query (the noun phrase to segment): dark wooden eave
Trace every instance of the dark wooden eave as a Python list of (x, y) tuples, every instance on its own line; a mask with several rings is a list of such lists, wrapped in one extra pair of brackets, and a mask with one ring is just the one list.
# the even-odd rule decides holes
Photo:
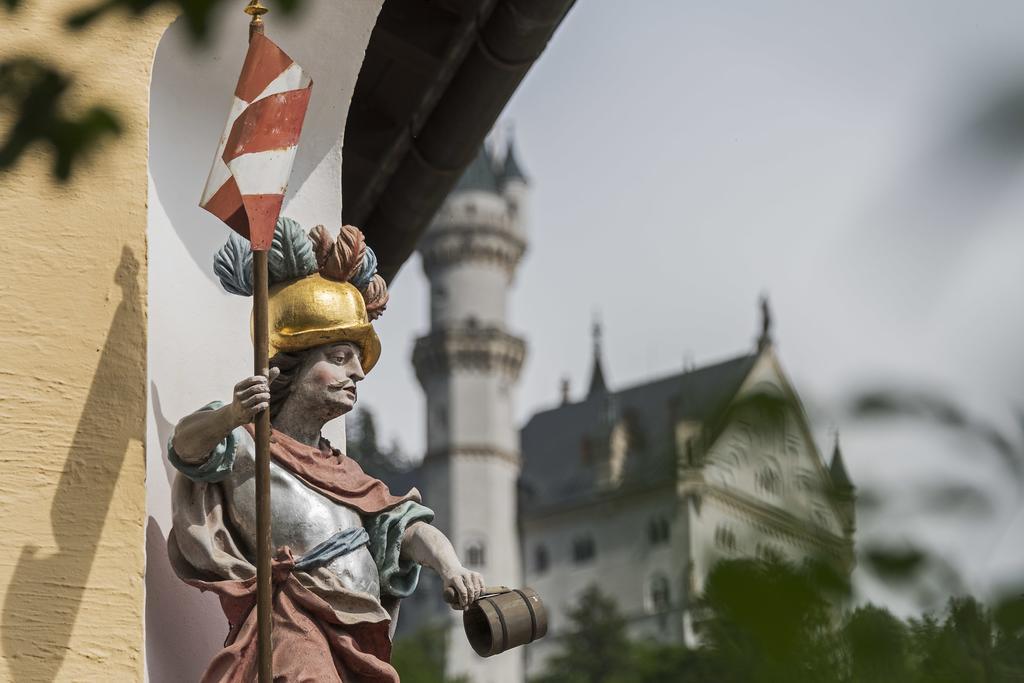
[(415, 248), (420, 235), (472, 159), (504, 107), (573, 4), (575, 0), (386, 0), (372, 34), (355, 88), (346, 126), (343, 171), (343, 221), (360, 227), (378, 255), (380, 273), (390, 282)]

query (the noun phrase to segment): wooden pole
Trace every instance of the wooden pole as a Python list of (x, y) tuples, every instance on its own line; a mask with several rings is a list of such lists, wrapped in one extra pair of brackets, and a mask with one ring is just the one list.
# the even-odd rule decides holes
[[(257, 608), (258, 680), (262, 683), (273, 683), (272, 659), (273, 647), (272, 640), (273, 594), (271, 560), (272, 545), (271, 524), (270, 467), (269, 446), (271, 427), (269, 410), (263, 410), (256, 416), (255, 429), (256, 461), (255, 475), (257, 508)], [(269, 314), (268, 310), (269, 290), (268, 251), (253, 251), (253, 316), (254, 374), (269, 377)], [(259, 0), (252, 0), (244, 10), (251, 18), (249, 29), (249, 41), (258, 33), (262, 34), (264, 27), (262, 16), (268, 10), (259, 4)]]
[[(257, 540), (257, 614), (259, 657), (259, 682), (273, 682), (272, 669), (272, 605), (271, 556), (272, 548), (271, 525), (270, 470), (269, 444), (271, 428), (269, 410), (263, 410), (256, 416), (255, 431), (256, 454)], [(268, 251), (253, 251), (254, 297), (254, 374), (269, 376)]]

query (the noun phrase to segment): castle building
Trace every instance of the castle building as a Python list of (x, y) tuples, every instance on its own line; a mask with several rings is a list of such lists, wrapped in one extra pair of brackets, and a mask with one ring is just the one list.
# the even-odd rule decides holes
[(547, 600), (550, 636), (527, 647), (528, 674), (540, 673), (568, 627), (565, 614), (583, 590), (593, 584), (616, 599), (632, 638), (668, 643), (696, 643), (693, 605), (711, 568), (719, 559), (749, 557), (798, 563), (811, 559), (829, 563), (836, 571), (848, 574), (853, 568), (854, 494), (837, 442), (828, 468), (815, 444), (799, 398), (780, 365), (766, 328), (754, 352), (616, 391), (607, 388), (598, 333), (595, 329), (593, 370), (586, 396), (534, 415), (520, 432), (523, 464), (519, 513), (525, 582)]
[[(507, 299), (516, 266), (527, 248), (522, 220), (527, 181), (518, 166), (510, 144), (501, 163), (482, 148), (428, 228), (418, 247), (430, 286), (430, 332), (416, 341), (412, 360), (427, 401), (427, 451), (418, 476), (436, 514), (435, 525), (449, 537), (465, 565), (481, 573), (491, 585), (521, 586), (522, 582), (516, 511), (517, 484), (520, 472), (519, 437), (514, 418), (512, 395), (526, 351), (525, 341), (507, 331)], [(434, 597), (434, 604), (403, 606), (402, 625), (410, 611), (414, 623), (423, 621), (414, 612), (448, 620), (451, 631), (447, 655), (449, 673), (484, 683), (518, 683), (523, 680), (522, 652), (510, 652), (484, 661), (472, 651), (462, 631), (461, 615), (440, 604), (438, 587), (425, 591)]]
[(751, 353), (615, 391), (606, 380), (599, 325), (594, 328), (592, 375), (585, 395), (574, 401), (564, 383), (562, 404), (534, 415), (519, 432), (513, 422), (512, 390), (524, 358), (525, 343), (506, 330), (506, 301), (514, 269), (526, 246), (522, 212), (528, 186), (510, 146), (501, 162), (482, 150), (431, 225), (419, 246), (430, 287), (431, 331), (416, 342), (413, 361), (427, 400), (427, 455), (418, 469), (395, 476), (395, 487), (421, 486), (461, 557), (492, 585), (530, 586), (542, 596), (549, 611), (549, 636), (526, 647), (485, 661), (469, 650), (459, 617), (440, 602), (438, 586), (427, 586), (403, 604), (398, 637), (434, 623), (449, 628), (447, 671), (476, 683), (520, 682), (541, 672), (570, 626), (566, 613), (592, 583), (616, 599), (633, 638), (692, 645), (698, 637), (693, 607), (712, 566), (722, 558), (755, 557), (800, 562), (813, 557), (847, 574), (853, 568), (854, 492), (837, 443), (828, 467), (819, 452), (797, 393), (782, 369), (773, 344), (767, 302), (762, 302), (762, 330)]

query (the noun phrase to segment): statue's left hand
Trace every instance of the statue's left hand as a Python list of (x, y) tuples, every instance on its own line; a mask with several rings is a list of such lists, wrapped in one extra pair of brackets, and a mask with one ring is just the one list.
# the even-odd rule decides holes
[(459, 565), (458, 569), (442, 574), (443, 588), (446, 600), (451, 604), (453, 609), (464, 610), (484, 593), (484, 584), (483, 577), (478, 573)]

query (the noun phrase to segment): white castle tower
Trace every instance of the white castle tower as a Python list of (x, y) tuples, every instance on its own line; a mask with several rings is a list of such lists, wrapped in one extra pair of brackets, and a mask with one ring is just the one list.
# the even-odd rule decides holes
[[(525, 342), (507, 331), (507, 299), (514, 272), (526, 248), (523, 215), (528, 184), (515, 159), (510, 142), (501, 164), (483, 147), (424, 234), (419, 249), (430, 286), (430, 332), (417, 340), (412, 360), (427, 402), (427, 451), (419, 473), (431, 508), (436, 512), (435, 524), (448, 535), (466, 566), (481, 573), (488, 585), (521, 586), (522, 574), (517, 517), (517, 483), (520, 471), (519, 432), (514, 421), (513, 392), (525, 354)], [(521, 648), (484, 660), (472, 651), (463, 632), (461, 615), (438, 604), (429, 610), (450, 620), (447, 666), (449, 675), (465, 675), (474, 683), (520, 683), (525, 679)]]

